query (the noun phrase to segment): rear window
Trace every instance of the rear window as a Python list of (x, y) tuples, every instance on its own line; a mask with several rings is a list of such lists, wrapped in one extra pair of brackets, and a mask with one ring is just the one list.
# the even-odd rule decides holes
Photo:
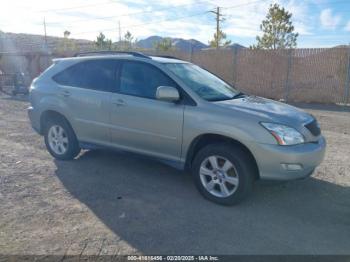
[(101, 91), (111, 91), (114, 86), (115, 82), (115, 66), (116, 62), (112, 60), (93, 60), (79, 63), (68, 68), (59, 73), (53, 77), (54, 81), (61, 85), (70, 86)]

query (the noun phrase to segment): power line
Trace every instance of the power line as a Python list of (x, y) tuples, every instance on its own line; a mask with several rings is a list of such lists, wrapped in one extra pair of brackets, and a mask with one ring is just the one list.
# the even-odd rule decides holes
[[(216, 5), (209, 0), (205, 0), (207, 1), (199, 1), (195, 3), (178, 5), (167, 8), (153, 10), (137, 12), (133, 13), (124, 14), (116, 16), (109, 16), (101, 17), (87, 18), (70, 21), (69, 22), (69, 23), (73, 23), (92, 20), (106, 20), (114, 18), (118, 18), (128, 16), (132, 16), (142, 14), (168, 10), (175, 8), (186, 6), (195, 5), (206, 3), (208, 3), (212, 5)], [(57, 11), (75, 9), (85, 7), (89, 7), (108, 4), (113, 4), (117, 2), (113, 2), (109, 1), (110, 2), (94, 4), (71, 7), (58, 9), (54, 9), (38, 11), (38, 12), (42, 12)], [(225, 9), (229, 9), (246, 6), (257, 3), (259, 3), (267, 1), (268, 0), (256, 0), (258, 1), (254, 1), (242, 4), (230, 6), (222, 7), (219, 8)], [(332, 6), (333, 4), (342, 3), (348, 3), (349, 0), (344, 0), (346, 1), (338, 1), (332, 2)], [(49, 22), (48, 25), (51, 25), (62, 24), (62, 22)], [(316, 5), (328, 4), (326, 3), (320, 3)]]
[(93, 7), (102, 5), (115, 4), (116, 4), (116, 2), (110, 1), (106, 2), (92, 4), (82, 5), (77, 6), (69, 7), (54, 9), (49, 9), (36, 11), (37, 13), (48, 12), (52, 12), (63, 11), (77, 9), (89, 7)]
[[(148, 13), (152, 13), (162, 11), (164, 11), (176, 8), (187, 6), (199, 5), (204, 3), (208, 3), (212, 5), (213, 5), (210, 1), (206, 0), (207, 1), (198, 1), (195, 3), (178, 5), (170, 7), (159, 9), (143, 11), (131, 13), (123, 14), (115, 16), (96, 17), (92, 18), (87, 18), (70, 21), (69, 22), (69, 23), (73, 23), (85, 21), (96, 20), (105, 20), (118, 18), (130, 16), (134, 16)], [(49, 25), (62, 24), (62, 22), (50, 22)]]
[[(238, 7), (245, 6), (256, 3), (266, 2), (268, 0), (256, 0), (258, 1), (253, 1), (237, 5), (230, 6), (224, 7), (220, 7), (223, 9), (229, 9)], [(349, 0), (338, 0), (340, 1), (324, 2), (323, 3), (321, 2), (314, 5), (320, 6), (318, 5), (332, 5), (342, 3), (349, 3)], [(271, 1), (272, 4), (275, 1)]]
[[(187, 6), (192, 5), (194, 4), (183, 4), (185, 5), (180, 5), (168, 8), (164, 8), (162, 9), (145, 11), (133, 13), (125, 14), (117, 16), (113, 16), (96, 18), (80, 20), (79, 21), (93, 20), (98, 19), (119, 18), (119, 17), (136, 15), (141, 14), (153, 12), (162, 11), (171, 9), (182, 6)], [(179, 17), (175, 19), (167, 19), (159, 21), (132, 25), (130, 26), (125, 26), (121, 28), (123, 28), (142, 27), (146, 25), (157, 23), (160, 23), (170, 21), (174, 21), (182, 19), (191, 17), (205, 14), (211, 11), (206, 11), (200, 13), (191, 15), (189, 16)], [(90, 31), (74, 33), (74, 35), (80, 35), (90, 33), (100, 32), (111, 31), (116, 30), (113, 28), (107, 28), (103, 29), (91, 31)], [(224, 9), (228, 9), (237, 8), (243, 6), (249, 5), (254, 3), (261, 2), (261, 0), (259, 1), (254, 1), (243, 4), (236, 5), (227, 7), (221, 7)], [(211, 4), (213, 4), (209, 1), (201, 1), (199, 2), (194, 3), (197, 4), (208, 2)], [(54, 23), (49, 23), (52, 24)]]
[(337, 1), (327, 2), (318, 1), (317, 3), (313, 3), (318, 6), (321, 5), (330, 5), (334, 6), (334, 4), (345, 3), (349, 3), (349, 1), (347, 0), (341, 0)]
[(247, 3), (236, 5), (224, 7), (220, 7), (223, 9), (230, 9), (239, 7), (246, 6), (257, 3), (265, 2), (268, 0), (259, 0), (257, 1), (252, 1)]
[[(206, 11), (204, 12), (197, 13), (187, 16), (179, 17), (171, 19), (167, 19), (159, 21), (154, 21), (146, 23), (130, 25), (131, 26), (124, 26), (120, 28), (127, 28), (142, 27), (146, 25), (152, 24), (156, 24), (164, 22), (180, 20), (182, 19), (189, 18), (206, 14), (210, 11)], [(104, 29), (96, 30), (92, 31), (88, 31), (76, 33), (73, 35), (79, 35), (83, 34), (99, 32), (113, 31), (116, 29), (114, 28), (108, 28)]]
[[(162, 23), (163, 22), (174, 21), (178, 20), (197, 16), (206, 14), (207, 13), (211, 11), (206, 11), (204, 12), (193, 14), (188, 16), (178, 17), (174, 19), (167, 19), (159, 21), (153, 21), (146, 23), (135, 24), (133, 25), (127, 26), (123, 26), (123, 28), (142, 27), (146, 26), (145, 25)], [(104, 19), (107, 18), (112, 18), (117, 17), (128, 16), (146, 13), (159, 11), (176, 8), (177, 7), (190, 5), (188, 4), (184, 4), (186, 5), (182, 5), (174, 6), (169, 8), (165, 8), (156, 10), (145, 11), (133, 13), (125, 14), (118, 16), (104, 17)], [(245, 6), (259, 2), (263, 2), (261, 1), (253, 1), (247, 3), (236, 5), (224, 7), (220, 7), (219, 10), (220, 16), (221, 14), (221, 9), (227, 9), (238, 8), (244, 6)], [(106, 29), (90, 31), (86, 32), (79, 32), (74, 34), (74, 35), (78, 35), (97, 32), (106, 31), (112, 31), (116, 30), (115, 26), (114, 28), (110, 28)], [(320, 38), (319, 36), (315, 35), (300, 35), (300, 37), (306, 37), (307, 39)], [(333, 38), (331, 34), (332, 39), (326, 39), (323, 41), (343, 41), (336, 37)], [(202, 2), (211, 2), (209, 1), (203, 1), (195, 3), (198, 4)], [(337, 1), (339, 2), (335, 2), (335, 3), (346, 2), (344, 1)], [(52, 24), (44, 22), (44, 26), (46, 24)], [(121, 30), (119, 25), (118, 23), (118, 27), (120, 31)], [(95, 19), (103, 19), (102, 17), (98, 18)], [(339, 23), (338, 27), (342, 26)], [(94, 21), (94, 18), (90, 19)], [(87, 20), (91, 20), (89, 19), (84, 19)], [(248, 28), (246, 29), (250, 29), (252, 28)], [(88, 5), (91, 6), (93, 5)], [(220, 29), (220, 24), (219, 27)]]
[(220, 39), (221, 31), (220, 26), (220, 22), (221, 22), (225, 20), (224, 16), (221, 12), (221, 9), (231, 9), (249, 5), (254, 4), (259, 2), (263, 2), (265, 0), (257, 0), (259, 1), (254, 1), (242, 4), (225, 7), (219, 7), (219, 6), (214, 10), (210, 11), (210, 12), (215, 14), (216, 16), (216, 36), (214, 36), (214, 39), (216, 43), (216, 49), (219, 49)]
[[(153, 10), (137, 12), (133, 13), (124, 14), (116, 16), (109, 16), (103, 17), (89, 18), (81, 19), (77, 20), (69, 21), (69, 23), (74, 23), (82, 21), (97, 20), (102, 19), (100, 20), (105, 20), (113, 18), (118, 18), (128, 16), (132, 16), (142, 14), (168, 10), (180, 7), (187, 6), (196, 5), (206, 3), (210, 3), (208, 4), (215, 5), (209, 0), (205, 1), (199, 1), (195, 3), (179, 5), (166, 8)], [(85, 7), (96, 6), (104, 4), (107, 4), (116, 3), (114, 2), (108, 1), (110, 2), (94, 4), (87, 5), (83, 5), (58, 9), (43, 10), (38, 12), (43, 12), (66, 10), (80, 8)], [(259, 1), (255, 1), (243, 4), (226, 7), (221, 7), (224, 9), (235, 8), (259, 2), (261, 2), (261, 0)], [(61, 25), (64, 23), (60, 22), (46, 22), (46, 25)]]
[[(81, 5), (77, 6), (67, 7), (54, 9), (50, 9), (35, 11), (38, 12), (53, 12), (58, 11), (71, 10), (89, 7), (91, 7), (103, 5), (115, 4), (118, 2), (110, 1), (100, 3)], [(327, 5), (331, 4), (333, 6), (334, 4), (349, 3), (349, 0), (341, 0), (337, 1), (332, 1), (331, 3), (327, 2), (320, 2), (316, 4), (317, 6), (322, 5)], [(251, 4), (260, 2), (264, 2), (264, 0), (260, 1), (254, 1), (238, 5), (232, 6), (232, 8), (234, 7), (250, 5)], [(217, 5), (216, 4), (209, 0), (205, 1), (202, 1), (194, 3), (189, 4), (177, 5), (179, 6), (183, 6), (197, 4), (201, 2), (205, 2), (209, 3), (213, 5)], [(231, 8), (230, 6), (228, 7), (221, 7), (224, 9)]]

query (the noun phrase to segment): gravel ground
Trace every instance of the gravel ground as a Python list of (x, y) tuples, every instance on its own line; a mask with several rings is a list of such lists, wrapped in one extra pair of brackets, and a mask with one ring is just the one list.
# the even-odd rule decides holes
[(310, 179), (280, 183), (258, 182), (251, 197), (238, 206), (228, 207), (219, 206), (205, 200), (197, 192), (188, 175), (157, 162), (122, 153), (99, 151), (84, 152), (74, 161), (65, 162), (53, 160), (46, 150), (42, 138), (32, 130), (26, 115), (27, 101), (23, 99), (0, 95), (0, 254), (52, 254), (63, 255), (80, 254), (84, 255), (99, 254), (323, 254), (350, 254), (350, 112), (333, 107), (308, 107), (308, 111), (314, 114), (319, 120), (328, 144), (325, 160)]

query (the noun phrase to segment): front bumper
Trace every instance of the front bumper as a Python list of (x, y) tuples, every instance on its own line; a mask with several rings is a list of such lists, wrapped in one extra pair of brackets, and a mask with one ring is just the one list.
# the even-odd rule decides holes
[(39, 114), (35, 111), (33, 107), (29, 107), (27, 110), (28, 116), (30, 120), (32, 127), (37, 133), (41, 134), (40, 123), (40, 118)]
[[(290, 180), (303, 178), (311, 175), (313, 171), (323, 160), (325, 154), (326, 142), (322, 135), (316, 143), (308, 143), (290, 146), (284, 146), (265, 144), (254, 144), (252, 150), (257, 162), (261, 179), (278, 180)], [(289, 170), (287, 166), (298, 167), (297, 170)]]

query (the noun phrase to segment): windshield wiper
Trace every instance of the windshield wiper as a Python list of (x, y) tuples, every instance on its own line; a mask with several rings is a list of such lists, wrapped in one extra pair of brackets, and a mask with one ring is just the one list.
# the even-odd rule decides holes
[(214, 102), (223, 101), (235, 99), (247, 96), (247, 95), (242, 92), (240, 92), (235, 95), (231, 97), (217, 98), (211, 98), (205, 99), (212, 102)]
[(238, 92), (238, 93), (231, 98), (231, 99), (235, 99), (240, 98), (245, 96), (247, 95), (242, 92)]

